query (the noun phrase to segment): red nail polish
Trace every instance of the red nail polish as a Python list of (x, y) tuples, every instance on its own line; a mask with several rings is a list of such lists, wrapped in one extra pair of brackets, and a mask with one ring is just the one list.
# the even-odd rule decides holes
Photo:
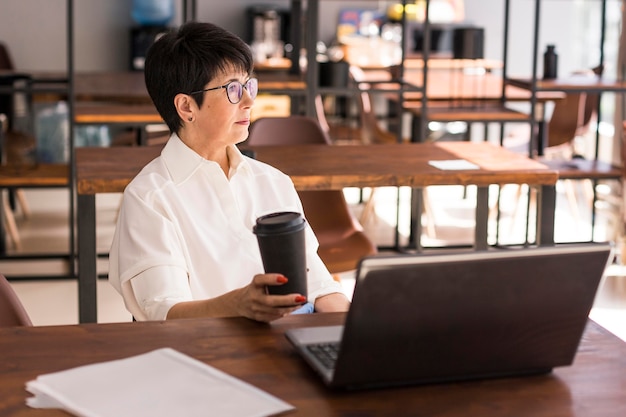
[(277, 278), (277, 282), (280, 283), (284, 283), (288, 282), (288, 280), (285, 276), (281, 275), (278, 275)]
[(301, 297), (300, 295), (295, 297), (295, 302), (298, 303), (302, 303), (306, 302), (306, 297), (302, 296)]

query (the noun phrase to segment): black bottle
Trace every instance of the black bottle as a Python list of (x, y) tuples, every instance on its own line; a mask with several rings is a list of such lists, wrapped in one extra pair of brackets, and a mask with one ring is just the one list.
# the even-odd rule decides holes
[(547, 48), (544, 54), (544, 72), (543, 79), (553, 79), (557, 78), (557, 66), (558, 56), (555, 51), (555, 45), (547, 45)]

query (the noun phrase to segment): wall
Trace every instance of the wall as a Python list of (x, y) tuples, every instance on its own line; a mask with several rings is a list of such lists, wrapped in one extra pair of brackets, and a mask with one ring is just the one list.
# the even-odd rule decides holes
[[(66, 69), (66, 0), (3, 0), (0, 4), (0, 40), (7, 44), (13, 57), (14, 65), (21, 70), (46, 71), (62, 71)], [(130, 15), (131, 0), (74, 0), (74, 27), (75, 67), (77, 71), (124, 70), (128, 68), (129, 44), (129, 28), (135, 25)], [(242, 36), (246, 33), (245, 16), (244, 12), (247, 6), (257, 4), (266, 4), (289, 7), (289, 0), (231, 0), (219, 2), (219, 8), (213, 0), (198, 0), (197, 7), (198, 19), (216, 23)], [(326, 40), (331, 40), (336, 26), (336, 19), (324, 19), (320, 24), (320, 31)], [(324, 4), (324, 11), (334, 17), (342, 6), (340, 2), (333, 1)], [(179, 24), (182, 5), (181, 0), (175, 0), (177, 15), (172, 24)], [(350, 7), (357, 7), (364, 4), (370, 6), (375, 3), (364, 1), (349, 1)]]
[[(547, 44), (555, 44), (559, 57), (559, 75), (564, 75), (574, 71), (595, 66), (599, 63), (600, 27), (601, 18), (599, 1), (587, 1), (567, 2), (543, 0), (540, 11), (540, 26), (538, 42), (539, 53), (537, 70), (540, 77), (542, 73), (542, 55)], [(512, 0), (510, 8), (508, 55), (508, 75), (529, 75), (532, 70), (532, 54), (535, 6), (532, 0)], [(486, 40), (485, 53), (488, 58), (503, 59), (504, 0), (466, 0), (466, 20), (484, 27)], [(617, 43), (617, 37), (607, 37), (606, 44), (608, 48)], [(608, 1), (615, 6), (619, 1)]]
[[(66, 0), (2, 0), (0, 7), (0, 39), (8, 45), (16, 68), (23, 70), (46, 70), (57, 71), (66, 69), (67, 56), (66, 19)], [(75, 64), (77, 69), (88, 71), (103, 69), (126, 69), (128, 61), (128, 28), (131, 24), (130, 11), (130, 0), (76, 0), (75, 5)]]
[[(64, 70), (66, 65), (66, 15), (65, 0), (3, 0), (0, 4), (0, 39), (7, 43), (12, 53), (16, 67), (23, 70)], [(131, 0), (75, 0), (75, 66), (78, 71), (123, 70), (128, 69), (129, 41), (129, 29), (134, 23), (130, 16)], [(541, 52), (547, 43), (555, 43), (560, 54), (559, 70), (563, 73), (596, 64), (598, 57), (595, 34), (585, 34), (582, 28), (588, 24), (598, 24), (592, 15), (580, 11), (580, 2), (567, 2), (567, 8), (562, 1), (544, 1), (542, 8), (542, 24), (539, 44)], [(534, 2), (527, 0), (512, 0), (511, 38), (509, 44), (510, 74), (528, 74), (531, 69), (532, 33)], [(485, 50), (487, 58), (502, 59), (503, 10), (503, 0), (465, 0), (466, 21), (485, 27), (486, 41)], [(244, 9), (253, 4), (269, 4), (288, 7), (290, 0), (235, 0), (221, 1), (217, 6), (215, 0), (198, 0), (198, 18), (219, 24), (241, 36), (246, 32)], [(319, 7), (325, 17), (320, 20), (320, 39), (328, 43), (332, 41), (335, 31), (338, 11), (343, 7), (384, 7), (385, 1), (350, 1), (323, 1)], [(176, 0), (176, 6), (180, 16), (181, 0)], [(177, 17), (173, 24), (180, 23)], [(615, 38), (606, 42), (617, 42)]]

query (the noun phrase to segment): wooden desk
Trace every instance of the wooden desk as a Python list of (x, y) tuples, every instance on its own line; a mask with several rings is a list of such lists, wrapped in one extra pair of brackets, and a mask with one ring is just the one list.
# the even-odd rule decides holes
[(154, 322), (74, 325), (0, 329), (0, 417), (26, 416), (68, 416), (59, 410), (42, 410), (27, 408), (24, 400), (30, 396), (24, 384), (40, 375), (98, 362), (125, 358), (163, 347), (171, 347), (253, 385), (293, 405), (297, 409), (288, 416), (357, 416), (362, 417), (389, 416), (400, 417), (409, 416), (570, 417), (624, 417), (626, 409), (626, 344), (595, 323), (589, 322), (573, 365), (556, 369), (547, 375), (350, 392), (328, 390), (296, 353), (284, 336), (285, 330), (296, 327), (343, 324), (344, 314), (320, 314), (289, 316), (268, 325), (241, 318), (182, 320)]
[[(291, 177), (297, 190), (320, 190), (350, 187), (406, 186), (418, 188), (434, 185), (478, 185), (476, 217), (475, 249), (487, 249), (488, 187), (493, 184), (531, 184), (540, 188), (540, 212), (537, 217), (538, 243), (553, 244), (553, 235), (556, 173), (537, 162), (488, 143), (446, 142), (440, 143), (336, 146), (310, 145), (254, 147), (256, 158), (276, 167)], [(79, 259), (79, 313), (81, 322), (96, 322), (96, 275), (95, 194), (121, 192), (144, 165), (160, 153), (160, 147), (118, 147), (114, 148), (76, 148), (76, 171)], [(475, 170), (442, 171), (429, 165), (429, 160), (467, 159), (481, 167)], [(421, 236), (421, 222), (413, 220), (414, 236)]]

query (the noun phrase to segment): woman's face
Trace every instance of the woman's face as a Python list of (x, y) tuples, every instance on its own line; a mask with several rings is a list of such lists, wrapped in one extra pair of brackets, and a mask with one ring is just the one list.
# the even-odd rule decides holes
[[(236, 144), (247, 139), (250, 122), (250, 114), (254, 101), (247, 88), (243, 88), (243, 92), (240, 101), (234, 105), (228, 98), (228, 89), (236, 90), (238, 86), (231, 86), (223, 88), (218, 88), (233, 82), (238, 82), (244, 85), (249, 81), (249, 74), (231, 70), (220, 74), (206, 85), (204, 89), (213, 89), (203, 93), (205, 98), (199, 110), (196, 122), (200, 134), (217, 146)], [(231, 91), (231, 97), (236, 99), (236, 95)]]

